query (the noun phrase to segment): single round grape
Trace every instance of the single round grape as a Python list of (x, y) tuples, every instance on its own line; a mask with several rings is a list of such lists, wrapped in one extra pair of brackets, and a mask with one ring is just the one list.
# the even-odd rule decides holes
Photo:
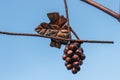
[(72, 61), (70, 57), (67, 57), (66, 60), (67, 63), (70, 63)]
[(83, 63), (83, 61), (81, 60), (79, 60), (79, 65), (82, 65)]
[(75, 52), (75, 54), (78, 54), (76, 55), (81, 56), (81, 54), (83, 54), (81, 50), (77, 49)]
[(81, 60), (84, 60), (86, 58), (85, 54), (82, 54), (80, 57)]
[(69, 49), (67, 46), (64, 50), (64, 54), (65, 52), (66, 54)]
[(69, 49), (75, 51), (78, 47), (76, 45), (72, 44), (70, 44)]
[(63, 54), (62, 58), (64, 59), (62, 60), (66, 60), (67, 56), (66, 54)]
[(83, 53), (84, 52), (82, 48), (80, 47), (75, 51)]
[(79, 60), (79, 56), (75, 54), (72, 56), (72, 60), (74, 61)]
[(67, 64), (66, 67), (68, 70), (72, 69), (72, 64)]
[(73, 62), (73, 66), (76, 67), (80, 65), (78, 61), (74, 61), (76, 62)]
[(73, 55), (73, 51), (72, 50), (68, 50), (67, 55), (68, 56), (72, 56)]
[(72, 73), (75, 74), (76, 74), (78, 70), (76, 69), (78, 68), (73, 67), (72, 69)]

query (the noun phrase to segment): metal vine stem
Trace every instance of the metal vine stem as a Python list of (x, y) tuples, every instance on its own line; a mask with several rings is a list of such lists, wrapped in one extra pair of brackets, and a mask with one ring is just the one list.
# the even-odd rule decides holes
[(111, 41), (106, 41), (92, 40), (80, 40), (80, 39), (73, 29), (70, 27), (69, 19), (68, 14), (68, 9), (66, 0), (64, 0), (66, 13), (66, 18), (67, 16), (68, 21), (67, 25), (69, 26), (69, 31), (70, 29), (75, 36), (76, 36), (77, 40), (73, 39), (68, 39), (56, 37), (46, 36), (38, 34), (22, 33), (20, 33), (8, 32), (0, 31), (0, 34), (10, 35), (15, 36), (26, 36), (37, 37), (50, 38), (60, 40), (73, 41), (79, 42), (82, 43), (86, 42), (87, 43), (101, 43), (112, 44), (115, 42)]
[(27, 36), (38, 37), (49, 38), (61, 40), (72, 41), (74, 41), (82, 43), (84, 42), (89, 43), (102, 43), (113, 44), (115, 42), (111, 41), (104, 41), (90, 40), (81, 40), (67, 39), (57, 37), (45, 36), (39, 34), (35, 34), (25, 33), (20, 33), (6, 32), (0, 31), (0, 34), (10, 35), (19, 36)]
[[(78, 40), (79, 39), (80, 39), (76, 33), (70, 26), (69, 18), (68, 7), (67, 2), (68, 1), (64, 0), (65, 9), (66, 13), (66, 17), (68, 21), (67, 20), (68, 30), (69, 32), (72, 31), (72, 32)], [(70, 34), (71, 33), (69, 33), (69, 34)]]
[(117, 13), (106, 7), (98, 3), (93, 0), (80, 0), (88, 4), (92, 5), (92, 6), (97, 8), (111, 16), (115, 18), (120, 22), (120, 14)]

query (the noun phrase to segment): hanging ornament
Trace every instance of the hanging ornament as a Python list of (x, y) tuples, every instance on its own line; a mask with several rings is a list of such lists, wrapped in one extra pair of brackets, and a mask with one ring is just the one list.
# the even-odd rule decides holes
[[(50, 21), (49, 23), (45, 22), (43, 22), (35, 28), (35, 30), (38, 34), (22, 33), (5, 32), (0, 31), (0, 34), (12, 35), (19, 36), (33, 36), (38, 37), (49, 38), (51, 39), (50, 46), (52, 47), (61, 48), (61, 45), (66, 45), (66, 46), (63, 52), (64, 52), (63, 56), (62, 57), (65, 62), (65, 65), (67, 69), (72, 71), (73, 74), (75, 74), (79, 71), (80, 71), (81, 68), (80, 67), (83, 63), (83, 61), (86, 57), (82, 48), (81, 49), (81, 45), (83, 42), (92, 43), (104, 43), (113, 44), (113, 41), (103, 41), (87, 40), (80, 40), (80, 39), (76, 33), (72, 28), (70, 25), (69, 20), (68, 13), (68, 9), (66, 0), (64, 0), (66, 13), (66, 19), (63, 15), (59, 15), (59, 13), (57, 12), (48, 13), (47, 15)], [(72, 36), (71, 33), (72, 31), (73, 35), (77, 38), (76, 39), (72, 39), (71, 36)], [(83, 0), (86, 1), (92, 1), (90, 0)]]
[(79, 70), (80, 72), (80, 67), (83, 63), (83, 61), (85, 58), (86, 57), (84, 53), (82, 48), (81, 47), (81, 43), (75, 42), (70, 42), (70, 44), (66, 45), (65, 50), (64, 48), (64, 53), (62, 57), (65, 62), (65, 65), (67, 69), (72, 71), (73, 74), (76, 74)]

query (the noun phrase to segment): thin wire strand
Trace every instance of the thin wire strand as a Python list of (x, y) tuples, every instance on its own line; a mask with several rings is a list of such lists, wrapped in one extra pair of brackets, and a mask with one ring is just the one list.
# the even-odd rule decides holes
[(72, 33), (73, 33), (78, 40), (80, 40), (79, 36), (75, 33), (75, 31), (71, 28)]
[(67, 25), (70, 26), (69, 18), (68, 7), (67, 2), (68, 1), (64, 0), (65, 9), (66, 13)]
[(70, 26), (69, 18), (68, 9), (67, 1), (65, 0), (64, 1), (65, 9), (67, 22), (68, 30), (69, 38), (71, 39)]
[(15, 36), (25, 36), (38, 37), (50, 38), (51, 40), (51, 38), (54, 39), (68, 41), (73, 41), (74, 42), (75, 41), (81, 43), (99, 43), (112, 44), (115, 42), (111, 41), (105, 41), (91, 40), (80, 40), (68, 39), (57, 37), (46, 36), (38, 34), (34, 34), (26, 33), (18, 33), (8, 32), (4, 32), (0, 31), (0, 34), (10, 35)]
[(71, 37), (70, 31), (72, 31), (72, 32), (76, 38), (80, 40), (80, 39), (76, 33), (70, 26), (69, 18), (68, 7), (67, 2), (68, 1), (64, 0), (65, 9), (66, 13), (67, 22), (69, 34), (70, 34), (70, 39)]

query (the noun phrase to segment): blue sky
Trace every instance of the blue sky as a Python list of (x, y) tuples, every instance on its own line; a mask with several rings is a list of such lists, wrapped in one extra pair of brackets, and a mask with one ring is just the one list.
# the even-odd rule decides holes
[[(120, 62), (119, 64), (120, 58), (120, 36), (119, 38), (120, 30), (120, 23), (116, 19), (91, 6), (78, 0), (67, 0), (68, 2), (69, 10), (70, 24), (73, 29), (74, 29), (81, 39), (86, 40), (110, 40), (116, 42), (113, 44), (102, 44), (86, 43), (82, 44), (86, 57), (82, 66), (81, 67), (81, 71), (74, 75), (64, 67), (64, 62), (62, 59), (63, 49), (64, 51), (64, 47), (63, 45), (61, 49), (51, 48), (49, 45), (50, 41), (49, 39), (34, 37), (20, 37), (12, 36), (0, 35), (0, 80), (119, 80), (120, 78), (119, 76), (120, 72)], [(50, 12), (58, 12), (62, 15), (65, 15), (64, 5), (63, 0), (9, 0), (0, 0), (0, 31), (19, 32), (32, 33), (36, 33), (34, 30), (38, 24), (39, 25), (42, 22), (49, 22), (49, 21), (46, 14)], [(117, 12), (119, 12), (119, 0), (94, 0)]]

